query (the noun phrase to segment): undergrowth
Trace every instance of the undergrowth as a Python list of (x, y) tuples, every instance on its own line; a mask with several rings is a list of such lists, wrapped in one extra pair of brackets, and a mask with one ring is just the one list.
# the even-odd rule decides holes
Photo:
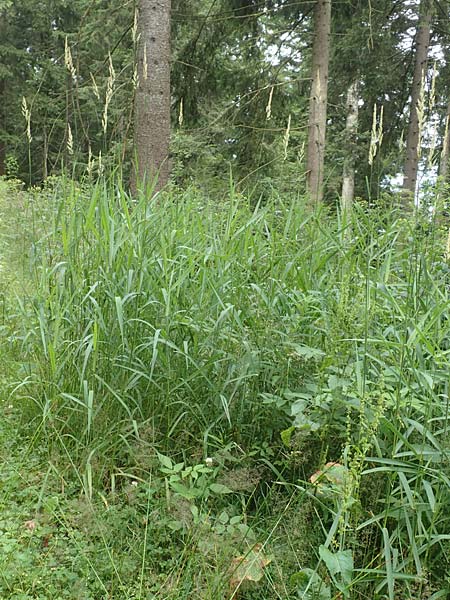
[[(37, 584), (37, 554), (47, 576), (55, 563), (61, 577), (75, 576), (72, 584), (58, 583), (68, 598), (262, 598), (343, 598), (436, 599), (449, 597), (450, 501), (448, 422), (449, 319), (448, 314), (449, 269), (444, 256), (445, 235), (423, 214), (404, 219), (394, 211), (358, 205), (347, 224), (325, 210), (312, 214), (302, 204), (277, 198), (256, 206), (232, 190), (226, 199), (207, 199), (194, 190), (132, 201), (117, 178), (90, 186), (57, 179), (43, 190), (9, 194), (29, 215), (20, 240), (28, 250), (20, 256), (27, 289), (5, 293), (4, 323), (15, 383), (5, 401), (21, 422), (30, 456), (38, 456), (39, 483), (25, 489), (39, 500), (24, 532), (13, 534), (11, 578), (4, 578), (2, 597), (55, 598)], [(26, 545), (23, 571), (33, 579), (17, 576), (19, 549)], [(31, 503), (30, 496), (20, 499), (13, 492), (14, 504)]]

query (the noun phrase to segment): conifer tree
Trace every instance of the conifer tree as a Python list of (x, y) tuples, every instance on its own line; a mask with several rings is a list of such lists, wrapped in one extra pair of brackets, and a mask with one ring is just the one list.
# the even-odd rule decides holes
[(420, 148), (420, 136), (424, 114), (424, 109), (422, 105), (421, 98), (423, 97), (430, 39), (432, 12), (431, 2), (428, 0), (421, 0), (419, 15), (419, 21), (416, 34), (414, 49), (415, 54), (414, 65), (414, 72), (411, 90), (411, 97), (409, 123), (406, 147), (406, 160), (404, 169), (403, 194), (404, 202), (408, 205), (414, 198), (416, 189)]
[(160, 189), (166, 185), (169, 175), (170, 108), (171, 91), (170, 86), (170, 26), (171, 0), (140, 0), (137, 17), (138, 46), (137, 67), (137, 85), (135, 95), (134, 130), (134, 164), (132, 176), (132, 188), (134, 192), (142, 185), (145, 187), (156, 179), (156, 190)]
[(307, 184), (311, 202), (315, 204), (322, 202), (323, 194), (324, 162), (327, 108), (328, 77), (331, 16), (331, 0), (317, 0), (315, 8), (314, 27), (314, 41), (313, 48), (309, 113), (308, 136), (307, 165)]

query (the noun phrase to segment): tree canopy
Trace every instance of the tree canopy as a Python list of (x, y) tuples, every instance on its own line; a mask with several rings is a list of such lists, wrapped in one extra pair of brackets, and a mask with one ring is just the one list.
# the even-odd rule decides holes
[[(171, 42), (172, 179), (176, 184), (193, 180), (211, 190), (228, 179), (231, 172), (236, 183), (262, 193), (271, 188), (294, 191), (305, 176), (308, 112), (314, 30), (314, 1), (265, 0), (173, 0)], [(30, 0), (26, 2), (2, 1), (0, 35), (0, 168), (35, 183), (65, 167), (78, 173), (103, 169), (119, 156), (126, 169), (130, 168), (132, 156), (136, 40), (135, 7), (132, 2), (106, 2), (87, 0)], [(354, 156), (356, 196), (375, 198), (391, 179), (403, 171), (413, 77), (416, 33), (420, 28), (420, 2), (346, 0), (332, 3), (327, 126), (325, 199), (334, 202), (341, 188), (342, 168), (349, 151)], [(433, 171), (438, 168), (444, 138), (450, 84), (448, 58), (449, 36), (449, 7), (446, 0), (430, 2), (431, 18), (430, 48), (421, 95), (423, 107), (420, 145)], [(357, 138), (348, 144), (345, 133), (347, 88), (354, 81), (358, 81), (359, 117)], [(376, 109), (379, 137), (376, 155), (368, 159)]]

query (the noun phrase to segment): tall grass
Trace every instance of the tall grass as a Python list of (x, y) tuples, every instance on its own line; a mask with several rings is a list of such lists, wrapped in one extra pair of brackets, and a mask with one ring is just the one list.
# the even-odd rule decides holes
[[(207, 458), (233, 442), (248, 456), (257, 456), (269, 466), (269, 476), (292, 491), (289, 506), (310, 505), (322, 532), (301, 576), (310, 579), (298, 597), (311, 598), (319, 576), (328, 576), (341, 598), (444, 598), (448, 592), (450, 477), (448, 430), (448, 389), (450, 322), (447, 316), (449, 276), (441, 235), (424, 219), (405, 221), (393, 212), (356, 207), (350, 223), (341, 226), (333, 215), (305, 211), (300, 200), (291, 204), (278, 199), (256, 207), (232, 191), (224, 201), (207, 200), (194, 191), (133, 201), (117, 179), (83, 190), (66, 181), (47, 200), (45, 234), (35, 246), (33, 269), (36, 291), (25, 325), (24, 362), (28, 377), (18, 389), (26, 415), (67, 453), (88, 486), (112, 485), (117, 468), (132, 463), (136, 440), (145, 443), (148, 452)], [(328, 462), (338, 463), (345, 476), (311, 486), (309, 476)]]
[[(54, 233), (47, 238), (36, 270), (37, 284), (43, 300), (36, 305), (38, 354), (46, 358), (39, 362), (39, 381), (46, 382), (35, 402), (45, 423), (62, 424), (62, 431), (75, 435), (79, 444), (90, 446), (93, 438), (101, 438), (103, 434), (149, 420), (159, 441), (183, 437), (183, 443), (209, 445), (209, 435), (232, 431), (248, 441), (258, 433), (259, 418), (273, 420), (272, 408), (264, 414), (258, 394), (295, 378), (289, 346), (296, 341), (323, 337), (314, 324), (320, 309), (312, 291), (326, 273), (332, 273), (326, 259), (339, 251), (331, 235), (316, 243), (312, 217), (290, 208), (268, 206), (254, 210), (235, 197), (219, 205), (189, 195), (150, 204), (144, 198), (134, 207), (122, 189), (108, 189), (100, 183), (87, 200), (78, 194), (67, 195), (56, 211)], [(318, 307), (310, 312), (301, 307), (304, 300)]]

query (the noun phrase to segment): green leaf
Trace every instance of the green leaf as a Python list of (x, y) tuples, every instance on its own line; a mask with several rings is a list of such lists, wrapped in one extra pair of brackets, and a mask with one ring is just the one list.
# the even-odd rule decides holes
[(394, 583), (395, 585), (394, 577), (391, 548), (391, 543), (388, 531), (385, 527), (382, 531), (383, 536), (384, 554), (386, 573), (386, 579), (388, 588), (389, 600), (394, 600)]
[(161, 465), (168, 469), (172, 470), (173, 468), (173, 463), (171, 459), (168, 456), (161, 454), (158, 452), (157, 455)]
[(295, 427), (301, 431), (317, 431), (321, 427), (320, 423), (311, 420), (307, 418), (303, 415), (297, 415), (294, 422)]
[(333, 553), (322, 544), (319, 548), (319, 555), (327, 567), (332, 577), (333, 577), (340, 573), (343, 582), (348, 586), (351, 582), (354, 568), (352, 552), (349, 550), (340, 551)]
[(235, 525), (241, 522), (242, 520), (242, 516), (240, 515), (236, 515), (238, 516), (231, 517), (230, 522), (231, 525)]
[(226, 511), (222, 511), (222, 512), (218, 517), (218, 521), (223, 524), (224, 524), (228, 523), (229, 519), (229, 516), (227, 512)]
[(284, 445), (289, 448), (291, 444), (291, 439), (292, 435), (295, 430), (295, 426), (292, 426), (287, 429), (282, 431), (281, 434), (281, 439)]
[(336, 376), (337, 375), (330, 375), (328, 379), (328, 386), (331, 391), (338, 389), (344, 388), (350, 385), (350, 380)]
[(422, 480), (422, 484), (425, 490), (428, 500), (431, 511), (434, 513), (436, 509), (436, 500), (433, 489), (431, 485), (427, 480)]
[(197, 488), (190, 488), (180, 483), (176, 482), (172, 482), (170, 485), (171, 489), (176, 493), (188, 500), (193, 500), (197, 498), (201, 495), (201, 491)]
[(287, 403), (287, 399), (273, 394), (267, 393), (262, 393), (259, 395), (265, 405), (274, 405), (278, 408), (283, 408)]
[(227, 486), (220, 484), (216, 483), (212, 483), (209, 487), (212, 492), (218, 494), (225, 494), (232, 493), (232, 490), (227, 487)]
[(288, 344), (298, 356), (304, 358), (305, 360), (309, 360), (313, 359), (317, 360), (326, 355), (322, 350), (305, 345), (301, 344)]
[(122, 339), (123, 341), (124, 335), (124, 329), (123, 310), (123, 306), (122, 299), (116, 295), (115, 299), (116, 309), (119, 326)]

